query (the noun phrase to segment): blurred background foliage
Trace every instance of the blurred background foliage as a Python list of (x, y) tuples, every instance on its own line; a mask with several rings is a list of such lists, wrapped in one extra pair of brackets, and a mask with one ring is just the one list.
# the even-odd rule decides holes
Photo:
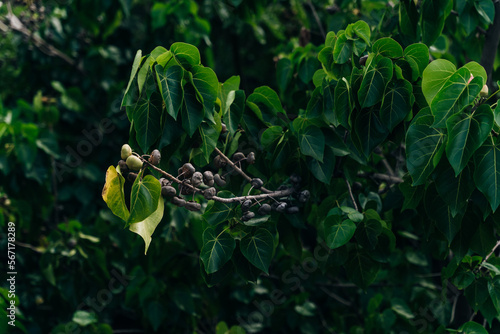
[[(389, 333), (391, 328), (406, 328), (414, 317), (406, 302), (392, 296), (412, 297), (412, 309), (438, 298), (442, 291), (429, 289), (403, 290), (404, 280), (414, 274), (415, 266), (433, 267), (418, 253), (408, 253), (408, 271), (393, 279), (396, 286), (371, 289), (352, 300), (344, 300), (337, 288), (358, 291), (355, 286), (338, 282), (333, 271), (324, 276), (319, 270), (299, 279), (300, 290), (280, 283), (280, 277), (260, 279), (256, 285), (246, 284), (243, 279), (233, 275), (224, 285), (208, 288), (200, 268), (198, 255), (201, 242), (200, 217), (183, 211), (172, 211), (158, 228), (147, 256), (143, 254), (144, 245), (140, 237), (122, 229), (122, 225), (107, 208), (100, 195), (104, 181), (104, 172), (128, 138), (129, 122), (119, 107), (135, 53), (140, 48), (146, 54), (159, 44), (168, 48), (174, 42), (189, 42), (200, 49), (203, 63), (213, 68), (221, 83), (233, 75), (241, 75), (241, 88), (249, 92), (261, 85), (267, 85), (280, 92), (288, 111), (299, 108), (313, 90), (296, 79), (285, 92), (275, 77), (276, 62), (285, 55), (293, 60), (295, 77), (300, 70), (298, 66), (303, 55), (316, 56), (327, 32), (345, 28), (350, 23), (362, 19), (371, 25), (373, 39), (390, 35), (404, 45), (411, 31), (400, 31), (398, 23), (401, 4), (395, 1), (297, 0), (181, 0), (177, 1), (103, 0), (53, 0), (49, 1), (0, 1), (0, 224), (3, 236), (8, 221), (16, 221), (17, 237), (16, 247), (18, 276), (16, 291), (19, 303), (17, 331), (28, 333), (215, 333), (224, 333), (233, 325), (242, 326), (246, 331), (321, 333), (327, 316), (339, 332), (365, 333)], [(457, 1), (442, 34), (430, 48), (433, 57), (449, 59), (459, 66), (470, 60), (480, 61), (485, 30), (492, 19), (486, 11), (468, 9), (469, 2)], [(287, 300), (262, 322), (251, 318), (253, 312), (265, 306), (271, 291), (282, 288)], [(285, 272), (299, 263), (297, 258), (279, 257), (278, 272)], [(3, 282), (0, 318), (5, 319), (6, 286)], [(439, 304), (428, 305), (431, 315), (448, 306)], [(436, 328), (446, 319), (433, 319), (428, 328)], [(2, 319), (0, 333), (13, 332)], [(323, 288), (319, 289), (314, 276), (323, 277)], [(6, 238), (0, 238), (0, 249), (7, 250)], [(500, 62), (497, 56), (494, 66), (496, 78)], [(7, 260), (2, 250), (2, 269)], [(231, 334), (241, 330), (234, 326)]]

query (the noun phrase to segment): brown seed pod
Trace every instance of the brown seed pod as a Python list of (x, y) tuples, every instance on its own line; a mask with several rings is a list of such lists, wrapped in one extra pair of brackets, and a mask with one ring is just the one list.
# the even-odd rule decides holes
[(120, 166), (120, 171), (122, 175), (126, 175), (129, 171), (129, 169), (125, 161), (124, 160), (120, 160), (118, 163), (119, 168)]
[(247, 162), (247, 163), (252, 164), (256, 163), (255, 162), (255, 154), (254, 152), (250, 152), (247, 156), (246, 158)]
[(195, 170), (194, 166), (190, 163), (185, 163), (181, 168), (181, 172), (185, 178), (187, 178), (191, 177), (196, 170)]
[(198, 203), (193, 201), (188, 201), (187, 203), (186, 201), (185, 208), (188, 209), (190, 211), (200, 211), (201, 207), (201, 204)]
[(164, 178), (160, 178), (159, 180), (160, 184), (162, 187), (165, 186), (170, 186), (171, 184), (171, 183), (168, 179)]
[(259, 178), (255, 178), (251, 180), (251, 185), (256, 189), (260, 189), (262, 187), (263, 183), (263, 181)]
[(191, 180), (185, 180), (183, 183), (181, 194), (186, 195), (194, 194), (193, 193), (193, 189), (190, 187), (185, 185), (191, 185)]
[(262, 204), (262, 205), (258, 210), (258, 214), (262, 215), (266, 215), (270, 214), (271, 210), (271, 206), (269, 204), (265, 203), (266, 204)]
[(133, 183), (133, 181), (134, 183), (138, 175), (137, 173), (130, 172), (127, 177), (127, 180)]
[(215, 174), (214, 176), (214, 180), (216, 184), (220, 187), (224, 187), (227, 183), (225, 177), (218, 174)]
[(174, 197), (176, 194), (176, 189), (174, 187), (170, 186), (162, 186), (161, 191), (161, 195), (164, 197)]
[(226, 127), (225, 123), (221, 123), (222, 127), (221, 130), (221, 134), (225, 133), (226, 131), (227, 133), (227, 125)]
[(171, 199), (171, 202), (175, 205), (179, 207), (182, 207), (186, 205), (186, 201), (182, 198), (176, 196)]
[(210, 187), (213, 186), (214, 182), (214, 177), (212, 172), (210, 171), (205, 171), (203, 174), (203, 183), (208, 186)]
[(247, 158), (246, 157), (242, 152), (236, 152), (233, 156), (233, 157), (232, 161), (236, 163), (237, 162), (239, 162)]
[(227, 165), (227, 161), (220, 155), (217, 155), (214, 159), (214, 165), (217, 169), (222, 168), (223, 168)]
[(153, 165), (156, 166), (160, 163), (161, 158), (161, 154), (159, 150), (155, 149), (151, 154), (148, 161)]
[(195, 172), (191, 178), (191, 184), (196, 187), (197, 187), (201, 184), (203, 180), (203, 176), (202, 173), (198, 172)]
[(204, 190), (203, 194), (205, 198), (205, 199), (209, 200), (216, 196), (217, 192), (215, 188), (213, 187)]

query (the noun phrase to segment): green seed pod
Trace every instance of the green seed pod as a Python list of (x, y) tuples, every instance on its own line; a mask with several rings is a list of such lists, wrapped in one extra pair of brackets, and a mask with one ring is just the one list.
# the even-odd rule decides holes
[(161, 158), (161, 154), (159, 150), (155, 149), (151, 154), (149, 160), (149, 161), (152, 165), (157, 166), (160, 162)]
[(130, 170), (137, 171), (141, 169), (143, 165), (143, 162), (137, 157), (133, 155), (131, 155), (127, 158), (126, 163)]
[(128, 144), (124, 144), (121, 149), (121, 157), (124, 161), (125, 160), (132, 154), (132, 150), (130, 146)]

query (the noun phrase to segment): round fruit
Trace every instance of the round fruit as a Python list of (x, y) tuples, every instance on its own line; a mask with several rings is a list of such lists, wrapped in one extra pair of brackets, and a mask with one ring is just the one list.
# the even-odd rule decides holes
[(276, 211), (281, 213), (285, 211), (287, 207), (287, 203), (283, 202), (282, 202), (276, 207)]
[(213, 187), (204, 190), (203, 194), (205, 198), (205, 199), (209, 200), (216, 196), (217, 192), (215, 188)]
[(192, 177), (191, 180), (191, 184), (196, 187), (200, 185), (201, 184), (203, 180), (203, 176), (202, 173), (198, 172), (195, 172)]
[(182, 207), (186, 205), (186, 201), (183, 199), (179, 197), (173, 197), (171, 201), (173, 204), (179, 207)]
[(271, 206), (269, 204), (265, 203), (258, 209), (258, 214), (263, 215), (268, 215), (271, 211)]
[(263, 181), (259, 178), (255, 178), (251, 180), (251, 183), (252, 187), (257, 188), (255, 189), (260, 189), (262, 187), (263, 183)]
[(255, 162), (255, 154), (254, 152), (250, 152), (247, 156), (246, 158), (247, 162), (247, 163), (252, 164), (256, 163)]
[(242, 221), (247, 221), (255, 217), (255, 213), (250, 211), (246, 212), (242, 217)]
[(127, 180), (133, 183), (136, 179), (138, 175), (137, 174), (137, 173), (130, 172), (127, 177)]
[(222, 168), (223, 168), (227, 165), (227, 161), (220, 155), (217, 155), (214, 159), (214, 165), (217, 169)]
[(480, 96), (483, 97), (487, 97), (489, 93), (489, 89), (487, 85), (485, 84), (481, 90), (480, 92)]
[(127, 174), (129, 171), (129, 169), (125, 161), (124, 160), (120, 160), (118, 163), (119, 168), (120, 166), (120, 171), (122, 175)]
[(190, 211), (200, 211), (201, 207), (201, 204), (198, 203), (193, 201), (188, 201), (187, 203), (186, 201), (185, 208), (188, 209)]
[(247, 158), (245, 156), (242, 152), (236, 152), (233, 156), (233, 162), (239, 162)]
[(168, 179), (164, 178), (160, 178), (159, 180), (160, 184), (162, 187), (165, 186), (170, 186), (171, 184), (171, 183)]
[(161, 189), (161, 195), (164, 197), (174, 197), (176, 194), (176, 189), (174, 187), (170, 186), (162, 186)]
[(131, 155), (127, 158), (126, 163), (127, 167), (128, 166), (130, 170), (136, 171), (141, 169), (143, 165), (143, 162), (137, 157), (133, 155)]
[(194, 166), (190, 163), (186, 163), (181, 167), (181, 171), (184, 177), (187, 178), (191, 177), (195, 171), (195, 170)]
[(130, 146), (128, 144), (124, 144), (121, 149), (121, 157), (124, 161), (125, 160), (132, 154), (132, 150)]
[(214, 176), (214, 180), (216, 184), (220, 187), (224, 187), (227, 183), (225, 177), (218, 174), (215, 174)]
[(304, 203), (308, 201), (310, 197), (310, 192), (307, 190), (303, 190), (299, 195), (299, 202), (300, 202)]
[(160, 163), (161, 157), (160, 151), (156, 149), (151, 153), (149, 160), (149, 161), (152, 165), (156, 166)]
[(287, 207), (286, 209), (286, 213), (291, 214), (295, 214), (299, 213), (299, 208), (296, 206), (290, 206), (292, 207)]
[(241, 208), (243, 212), (244, 212), (248, 211), (252, 204), (252, 201), (250, 200), (246, 200), (242, 203)]
[(212, 172), (210, 171), (205, 171), (203, 174), (203, 183), (208, 186), (210, 187), (213, 186), (214, 182), (214, 177)]

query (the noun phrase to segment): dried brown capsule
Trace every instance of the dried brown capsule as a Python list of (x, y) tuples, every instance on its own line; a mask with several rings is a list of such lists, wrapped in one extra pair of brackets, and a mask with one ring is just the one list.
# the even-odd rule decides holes
[(124, 160), (120, 160), (118, 163), (119, 168), (120, 166), (120, 171), (122, 175), (126, 175), (129, 171), (129, 169), (125, 161)]
[(286, 213), (289, 214), (295, 214), (299, 213), (299, 208), (296, 206), (290, 206), (292, 207), (287, 207), (286, 209)]
[(247, 162), (247, 163), (252, 164), (256, 163), (255, 162), (255, 154), (254, 152), (250, 152), (247, 156), (246, 158)]
[(310, 192), (307, 190), (303, 190), (299, 195), (299, 202), (304, 203), (308, 201), (310, 197)]
[(233, 162), (239, 162), (246, 159), (246, 156), (241, 152), (236, 152), (233, 156)]
[(174, 197), (176, 194), (176, 189), (174, 187), (170, 186), (163, 186), (161, 189), (161, 195), (164, 197)]
[(271, 211), (271, 206), (269, 204), (265, 203), (266, 204), (262, 204), (262, 206), (260, 206), (257, 212), (261, 215), (268, 215)]
[(188, 185), (191, 185), (191, 180), (184, 180), (183, 183), (182, 187), (181, 194), (186, 195), (194, 194), (192, 193), (194, 192), (193, 189)]
[(259, 178), (255, 178), (251, 180), (251, 185), (256, 189), (260, 189), (262, 187), (263, 183), (263, 181)]
[(214, 177), (212, 172), (210, 171), (205, 171), (203, 174), (203, 183), (208, 186), (210, 187), (213, 186), (214, 182)]
[(159, 180), (160, 184), (162, 187), (165, 186), (170, 186), (171, 184), (171, 183), (168, 179), (164, 178), (160, 178)]
[(209, 200), (216, 196), (217, 192), (215, 188), (213, 187), (207, 189), (203, 192), (205, 199)]
[(195, 172), (191, 178), (191, 184), (196, 187), (197, 187), (201, 184), (203, 180), (203, 176), (202, 173), (198, 172)]
[(246, 200), (242, 203), (241, 208), (242, 212), (245, 212), (249, 210), (252, 204), (252, 201), (250, 200)]
[(133, 183), (136, 179), (138, 175), (137, 173), (130, 172), (127, 177), (127, 180)]
[(156, 166), (160, 163), (161, 158), (161, 154), (159, 150), (155, 149), (151, 154), (148, 161), (153, 165)]
[(186, 201), (182, 198), (178, 197), (173, 197), (171, 201), (173, 204), (179, 207), (182, 207), (186, 205)]
[(225, 133), (226, 131), (227, 133), (227, 125), (226, 127), (225, 123), (221, 123), (222, 128), (221, 129), (221, 134)]
[(181, 168), (181, 172), (185, 178), (187, 178), (191, 177), (196, 170), (195, 170), (194, 166), (190, 163), (185, 163)]
[(255, 217), (255, 213), (250, 211), (246, 212), (245, 212), (242, 217), (242, 221), (247, 221)]
[(193, 201), (188, 201), (187, 203), (186, 201), (185, 208), (188, 209), (190, 211), (200, 211), (201, 207), (201, 204), (198, 203)]
[(227, 165), (227, 161), (220, 155), (217, 155), (214, 159), (214, 165), (217, 169), (222, 168), (223, 168)]
[(220, 187), (224, 187), (227, 183), (224, 177), (225, 176), (220, 176), (219, 174), (215, 174), (214, 176), (214, 180), (216, 184)]

